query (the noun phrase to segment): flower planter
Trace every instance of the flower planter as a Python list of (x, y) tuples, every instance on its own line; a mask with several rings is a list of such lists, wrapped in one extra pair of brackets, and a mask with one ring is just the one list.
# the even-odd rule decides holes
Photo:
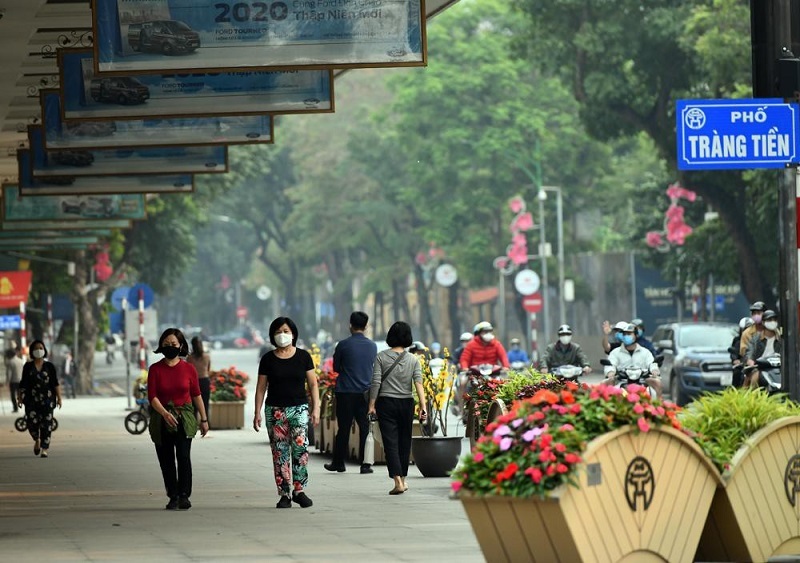
[(461, 453), (462, 438), (458, 436), (453, 437), (439, 436), (429, 437), (417, 436), (412, 438), (412, 456), (415, 464), (424, 477), (447, 477), (457, 464)]
[(577, 476), (579, 487), (559, 486), (548, 499), (459, 495), (487, 562), (527, 561), (537, 562), (614, 561), (692, 561), (700, 538), (701, 524), (707, 515), (716, 489), (721, 482), (719, 474), (700, 448), (684, 434), (668, 427), (655, 427), (646, 433), (638, 433), (633, 427), (627, 426), (592, 440), (583, 453)]
[(790, 417), (775, 421), (753, 434), (737, 452), (723, 476), (723, 485), (716, 491), (696, 556), (705, 561), (765, 561), (775, 556), (800, 554), (800, 417)]
[(482, 434), (485, 428), (485, 423), (481, 420), (479, 416), (472, 412), (468, 414), (466, 425), (466, 437), (469, 438), (470, 444), (470, 448), (474, 447), (478, 439)]
[(210, 409), (209, 418), (209, 424), (211, 428), (215, 430), (228, 429), (240, 429), (244, 427), (244, 409), (245, 401), (229, 401), (219, 402), (211, 401), (209, 404)]
[(321, 451), (328, 454), (332, 454), (334, 446), (336, 434), (338, 430), (338, 424), (334, 415), (330, 418), (322, 418), (321, 423), (321, 431), (322, 435), (321, 446)]
[(500, 416), (507, 414), (508, 409), (505, 403), (502, 399), (496, 398), (491, 402), (488, 413), (487, 423), (495, 421)]

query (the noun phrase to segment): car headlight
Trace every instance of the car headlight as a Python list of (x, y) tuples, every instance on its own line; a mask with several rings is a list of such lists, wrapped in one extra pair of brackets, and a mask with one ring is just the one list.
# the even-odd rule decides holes
[(702, 360), (696, 359), (686, 358), (683, 363), (685, 367), (688, 367), (700, 369), (700, 368), (702, 364)]

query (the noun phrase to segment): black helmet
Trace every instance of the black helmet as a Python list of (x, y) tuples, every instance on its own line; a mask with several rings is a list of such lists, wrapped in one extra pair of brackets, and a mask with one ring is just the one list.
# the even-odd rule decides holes
[(778, 317), (777, 313), (775, 311), (771, 310), (766, 310), (762, 315), (762, 322), (771, 319), (777, 319)]
[(756, 301), (750, 305), (750, 311), (764, 311), (765, 309), (765, 303), (762, 301)]
[(558, 327), (558, 335), (571, 335), (573, 334), (572, 330), (570, 326), (566, 324), (564, 324)]

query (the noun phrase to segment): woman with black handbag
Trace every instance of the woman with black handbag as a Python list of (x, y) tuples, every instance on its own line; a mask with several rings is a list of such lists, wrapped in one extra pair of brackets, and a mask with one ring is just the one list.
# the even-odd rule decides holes
[(425, 422), (427, 418), (425, 407), (426, 401), (422, 383), (421, 365), (416, 355), (407, 353), (405, 349), (413, 343), (411, 328), (406, 322), (398, 321), (391, 326), (387, 334), (386, 341), (390, 348), (379, 353), (375, 360), (370, 391), (368, 412), (371, 416), (377, 414), (389, 475), (394, 481), (394, 487), (388, 494), (395, 495), (404, 493), (408, 488), (406, 480), (411, 450), (412, 432), (414, 417), (414, 400), (412, 394), (412, 387), (416, 390), (421, 408), (419, 417), (421, 422)]

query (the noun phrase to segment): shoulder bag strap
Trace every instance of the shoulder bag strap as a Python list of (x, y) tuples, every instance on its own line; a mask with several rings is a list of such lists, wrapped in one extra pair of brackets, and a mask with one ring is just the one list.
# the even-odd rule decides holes
[(405, 355), (408, 352), (404, 350), (401, 354), (400, 353), (393, 363), (386, 371), (382, 373), (381, 382), (379, 389), (379, 393), (384, 381)]

